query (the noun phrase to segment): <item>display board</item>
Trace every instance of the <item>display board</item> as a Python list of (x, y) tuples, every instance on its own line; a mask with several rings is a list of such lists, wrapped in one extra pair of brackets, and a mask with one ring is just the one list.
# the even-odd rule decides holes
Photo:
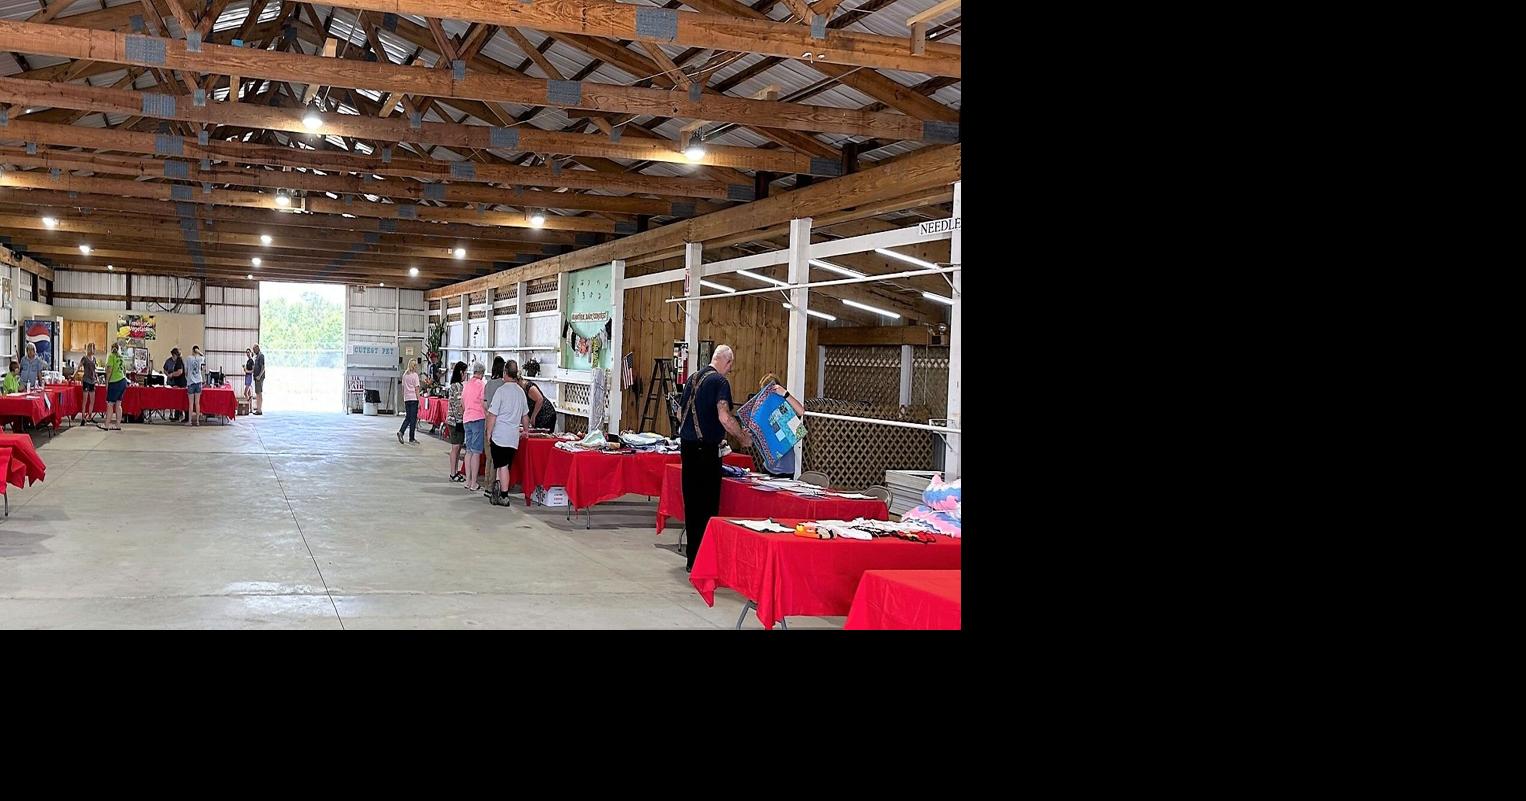
[(610, 343), (610, 328), (612, 316), (612, 266), (606, 265), (568, 273), (561, 285), (563, 318), (560, 349), (560, 366), (567, 369), (585, 370), (597, 367), (606, 369), (611, 366)]
[(117, 338), (124, 339), (155, 340), (157, 324), (154, 315), (125, 314), (118, 317), (117, 328)]
[(394, 343), (368, 342), (349, 342), (346, 347), (346, 366), (355, 367), (398, 368), (398, 346)]

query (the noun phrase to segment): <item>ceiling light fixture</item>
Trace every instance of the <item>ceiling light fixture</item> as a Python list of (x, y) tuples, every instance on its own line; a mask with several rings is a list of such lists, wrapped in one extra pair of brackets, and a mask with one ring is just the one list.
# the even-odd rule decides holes
[(529, 222), (532, 227), (537, 228), (543, 227), (546, 221), (546, 217), (544, 213), (540, 212), (536, 212), (529, 217)]
[(385, 287), (385, 282), (379, 282), (379, 286), (381, 287)]
[(260, 239), (262, 244), (267, 246), (272, 243), (273, 239), (270, 235), (266, 234), (261, 234)]
[(738, 275), (742, 275), (765, 283), (769, 283), (777, 286), (786, 287), (791, 286), (786, 282), (782, 281), (743, 269), (735, 271)]
[(851, 300), (843, 299), (841, 302), (845, 305), (871, 312), (891, 319), (900, 319), (901, 315), (890, 311)]
[(734, 293), (739, 290), (734, 288), (705, 280), (701, 280), (701, 284), (702, 286), (728, 293)]
[(46, 216), (41, 219), (44, 225), (49, 228), (53, 228), (57, 226), (59, 222), (58, 219), (50, 216)]
[(953, 306), (954, 302), (952, 298), (925, 291), (922, 294), (924, 298), (947, 305)]
[(89, 255), (92, 249), (90, 245), (86, 244), (80, 244), (79, 249), (83, 255)]
[(410, 267), (409, 272), (410, 277), (417, 277), (419, 273), (418, 267)]
[(316, 109), (309, 108), (302, 120), (304, 126), (310, 131), (315, 131), (322, 126), (323, 122), (322, 117), (318, 114)]
[(892, 250), (881, 248), (876, 248), (875, 252), (882, 255), (915, 265), (929, 269), (938, 269), (939, 265), (906, 255)]
[(114, 265), (108, 263), (107, 267), (108, 271), (114, 271)]
[(466, 249), (462, 247), (456, 247), (452, 252), (453, 256), (458, 259), (466, 257)]
[(813, 259), (808, 262), (812, 265), (850, 277), (865, 277), (866, 274), (823, 261)]
[[(811, 309), (807, 309), (806, 312), (809, 316), (813, 316), (830, 321), (835, 321), (838, 319), (835, 316), (820, 312)], [(783, 305), (786, 310), (789, 310), (793, 308), (790, 303), (784, 303)]]
[(278, 192), (275, 198), (276, 204), (281, 207), (288, 207), (291, 202), (291, 198), (284, 192)]
[(256, 267), (260, 266), (262, 262), (261, 258), (257, 257), (251, 258), (251, 263)]
[(252, 274), (246, 274), (246, 280), (253, 280), (253, 278)]

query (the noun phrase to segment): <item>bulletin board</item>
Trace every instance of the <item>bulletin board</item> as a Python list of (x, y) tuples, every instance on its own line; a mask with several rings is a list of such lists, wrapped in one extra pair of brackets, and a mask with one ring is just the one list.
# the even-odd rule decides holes
[(563, 325), (560, 352), (561, 368), (586, 370), (596, 367), (608, 369), (611, 365), (610, 344), (610, 329), (612, 314), (612, 270), (610, 264), (568, 273), (562, 287)]

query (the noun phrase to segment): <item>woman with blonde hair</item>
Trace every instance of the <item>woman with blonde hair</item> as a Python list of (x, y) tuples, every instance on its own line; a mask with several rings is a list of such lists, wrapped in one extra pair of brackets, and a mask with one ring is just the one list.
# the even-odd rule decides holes
[(107, 362), (107, 409), (105, 430), (121, 430), (121, 402), (127, 386), (126, 374), (119, 343), (114, 342), (111, 346)]

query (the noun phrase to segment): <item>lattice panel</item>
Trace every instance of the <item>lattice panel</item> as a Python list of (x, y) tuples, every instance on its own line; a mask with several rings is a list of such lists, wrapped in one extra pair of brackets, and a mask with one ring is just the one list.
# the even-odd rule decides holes
[(827, 398), (873, 404), (896, 405), (899, 400), (900, 378), (900, 349), (896, 346), (826, 346), (825, 385), (822, 395)]
[(569, 403), (577, 404), (587, 406), (590, 401), (591, 386), (583, 384), (561, 384), (565, 396), (564, 400)]
[(534, 301), (526, 304), (527, 312), (530, 313), (545, 311), (555, 311), (558, 307), (558, 301), (555, 299), (546, 299), (548, 300)]
[(485, 303), (486, 301), (486, 291), (470, 293), (469, 298), (469, 304), (473, 305)]
[[(822, 470), (830, 476), (834, 487), (861, 488), (884, 483), (886, 470), (929, 470), (933, 468), (932, 456), (935, 434), (928, 431), (857, 422), (808, 417), (806, 423), (808, 432), (804, 442), (802, 470)], [(818, 399), (806, 401), (807, 411), (924, 423), (932, 415), (928, 407), (914, 406), (903, 411), (893, 400), (891, 404), (870, 404), (862, 402)]]
[(533, 295), (557, 290), (559, 285), (557, 276), (550, 276), (544, 278), (531, 281), (527, 283), (526, 290), (528, 294)]
[(911, 392), (911, 404), (925, 406), (930, 410), (930, 417), (944, 419), (947, 415), (947, 397), (949, 373), (948, 347), (918, 347), (913, 349), (913, 370)]

